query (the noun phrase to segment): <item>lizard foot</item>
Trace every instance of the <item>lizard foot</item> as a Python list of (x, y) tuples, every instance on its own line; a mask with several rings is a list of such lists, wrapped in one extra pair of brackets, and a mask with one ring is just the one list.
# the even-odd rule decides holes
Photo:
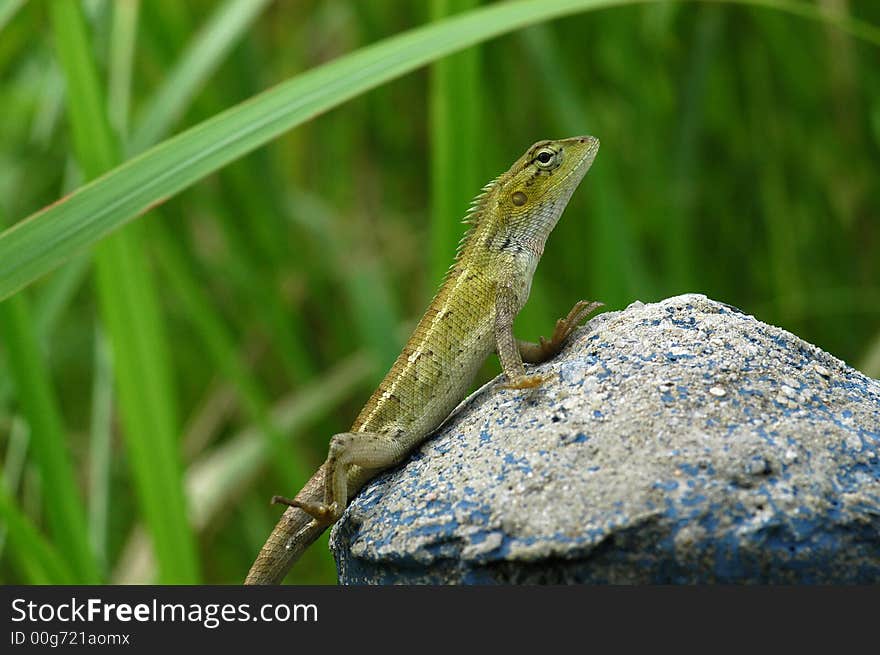
[(540, 386), (552, 377), (550, 374), (536, 374), (534, 375), (522, 375), (509, 380), (501, 385), (502, 389), (520, 390), (525, 389), (533, 389)]
[(331, 523), (336, 521), (342, 513), (338, 511), (337, 503), (333, 503), (329, 506), (323, 503), (311, 503), (276, 495), (272, 499), (272, 504), (282, 504), (301, 509), (318, 521), (322, 523)]

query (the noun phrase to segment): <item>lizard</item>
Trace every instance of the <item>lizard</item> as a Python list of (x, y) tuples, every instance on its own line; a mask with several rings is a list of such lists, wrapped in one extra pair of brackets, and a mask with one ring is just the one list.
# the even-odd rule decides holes
[(464, 221), (469, 226), (460, 242), (456, 256), (439, 289), (396, 361), (356, 418), (350, 430), (331, 437), (327, 458), (294, 499), (275, 496), (271, 502), (289, 505), (250, 569), (244, 584), (279, 584), (300, 554), (340, 517), (351, 498), (376, 474), (395, 465), (434, 432), (462, 400), (488, 355), (497, 352), (508, 389), (534, 389), (547, 380), (547, 375), (527, 374), (524, 363), (541, 363), (556, 355), (575, 328), (602, 303), (578, 301), (565, 318), (558, 319), (552, 337), (535, 343), (515, 339), (512, 323), (529, 296), (534, 273), (550, 234), (598, 152), (599, 140), (589, 135), (534, 143), (508, 170), (485, 186), (473, 201)]

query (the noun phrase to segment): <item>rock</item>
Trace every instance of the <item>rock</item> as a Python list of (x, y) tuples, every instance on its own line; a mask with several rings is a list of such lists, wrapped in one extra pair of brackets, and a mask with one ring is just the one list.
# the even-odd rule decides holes
[(861, 583), (880, 581), (880, 384), (789, 333), (700, 295), (685, 295), (598, 316), (575, 334), (559, 357), (535, 369), (553, 373), (553, 379), (535, 392), (503, 390), (495, 379), (472, 395), (435, 435), (398, 468), (377, 478), (360, 493), (334, 529), (331, 540), (341, 583), (694, 583), (698, 582)]

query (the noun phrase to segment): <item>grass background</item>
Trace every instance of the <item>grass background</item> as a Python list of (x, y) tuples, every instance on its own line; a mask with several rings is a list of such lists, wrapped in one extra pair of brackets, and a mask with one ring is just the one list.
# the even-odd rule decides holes
[[(89, 233), (90, 248), (68, 248), (80, 235), (44, 219), (64, 212), (86, 221), (109, 203), (72, 209), (82, 194), (60, 203), (18, 230), (0, 236), (0, 363), (0, 583), (75, 582), (239, 583), (280, 512), (266, 503), (273, 493), (293, 493), (324, 457), (329, 436), (346, 428), (397, 352), (449, 263), (469, 199), (537, 139), (588, 133), (603, 140), (598, 159), (550, 240), (517, 331), (536, 338), (579, 297), (602, 299), (612, 309), (693, 290), (720, 299), (811, 341), (874, 377), (880, 377), (880, 44), (880, 5), (870, 0), (825, 0), (785, 3), (787, 13), (733, 3), (583, 2), (601, 7), (508, 33), (362, 92), (342, 81), (345, 68), (317, 69), (390, 36), (487, 4), (476, 0), (275, 2), (0, 0), (0, 227), (11, 226), (111, 169), (136, 182), (123, 163), (161, 142), (149, 173), (158, 179), (185, 145), (167, 138), (194, 125), (193, 157), (250, 126), (202, 122), (291, 77), (297, 84), (309, 70), (332, 102), (285, 124), (248, 147), (205, 169), (182, 167), (180, 191), (113, 234)], [(289, 575), (290, 582), (331, 582), (336, 578), (325, 537)], [(436, 32), (419, 32), (410, 44), (427, 63), (436, 58)], [(495, 29), (499, 19), (481, 13), (469, 24), (475, 34)], [(53, 272), (18, 276), (29, 261)], [(142, 211), (112, 213), (115, 228)], [(499, 371), (494, 359), (484, 367), (483, 380)], [(400, 49), (391, 64), (412, 67)], [(807, 21), (792, 11), (826, 16)]]

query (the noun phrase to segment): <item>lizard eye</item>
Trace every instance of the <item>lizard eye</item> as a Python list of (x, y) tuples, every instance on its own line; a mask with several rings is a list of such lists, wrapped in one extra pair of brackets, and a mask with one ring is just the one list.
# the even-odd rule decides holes
[(540, 168), (548, 169), (552, 167), (556, 158), (556, 153), (551, 149), (542, 149), (537, 154), (534, 160)]

